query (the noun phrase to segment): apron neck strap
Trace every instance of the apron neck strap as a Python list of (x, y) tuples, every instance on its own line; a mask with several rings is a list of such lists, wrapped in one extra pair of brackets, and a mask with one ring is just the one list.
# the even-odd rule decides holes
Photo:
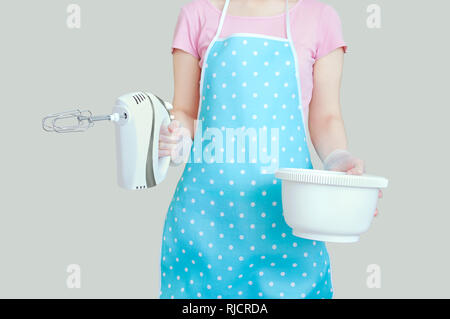
[(220, 37), (223, 27), (227, 13), (229, 6), (230, 0), (226, 0), (225, 4), (223, 8), (219, 24), (215, 38), (217, 39)]
[[(285, 23), (287, 39), (290, 41), (292, 41), (291, 33), (290, 16), (289, 0), (286, 0), (286, 11), (285, 15), (286, 15)], [(299, 1), (303, 1), (301, 0), (296, 0)]]
[[(220, 37), (226, 17), (230, 2), (230, 0), (226, 0), (225, 4), (222, 11), (219, 24), (215, 38), (217, 39)], [(290, 42), (291, 40), (291, 32), (290, 19), (289, 0), (286, 0), (286, 14), (285, 12), (286, 20), (285, 18), (286, 32), (287, 38)]]

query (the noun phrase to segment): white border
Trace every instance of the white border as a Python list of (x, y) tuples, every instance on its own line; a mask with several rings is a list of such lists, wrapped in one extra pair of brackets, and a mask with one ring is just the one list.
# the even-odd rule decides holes
[(291, 51), (293, 55), (294, 59), (295, 75), (297, 80), (298, 96), (299, 105), (297, 105), (301, 108), (300, 111), (303, 123), (303, 127), (305, 131), (305, 136), (308, 141), (309, 135), (309, 127), (308, 127), (304, 117), (305, 117), (303, 104), (302, 93), (301, 81), (299, 71), (299, 66), (297, 54), (294, 44), (291, 38), (289, 40)]

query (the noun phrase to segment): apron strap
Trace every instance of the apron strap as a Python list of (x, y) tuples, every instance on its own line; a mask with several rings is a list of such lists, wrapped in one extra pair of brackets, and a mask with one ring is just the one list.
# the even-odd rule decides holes
[[(290, 13), (289, 4), (289, 0), (286, 0), (286, 22), (285, 20), (286, 26), (286, 32), (287, 38), (291, 43), (292, 41), (291, 31), (290, 18)], [(299, 0), (297, 1), (301, 1), (303, 0)]]
[(230, 1), (231, 0), (226, 0), (224, 7), (222, 11), (222, 12), (219, 24), (215, 38), (216, 39), (218, 39), (220, 37), (223, 27), (224, 23), (227, 13)]
[[(230, 0), (226, 0), (225, 4), (223, 8), (218, 28), (215, 37), (216, 40), (220, 37), (228, 10), (230, 2)], [(290, 17), (289, 0), (286, 0), (286, 21), (285, 19), (286, 27), (286, 32), (287, 38), (290, 42), (292, 38), (291, 35)]]

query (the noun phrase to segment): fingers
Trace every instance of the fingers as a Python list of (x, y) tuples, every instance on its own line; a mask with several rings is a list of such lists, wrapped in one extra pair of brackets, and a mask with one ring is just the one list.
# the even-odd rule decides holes
[(348, 169), (347, 174), (354, 175), (362, 175), (364, 172), (364, 161), (363, 161), (360, 159), (355, 158), (353, 161), (353, 166), (349, 171)]
[(171, 151), (169, 150), (164, 150), (160, 149), (158, 153), (158, 156), (159, 158), (169, 156), (171, 155)]
[[(352, 160), (352, 164), (353, 164), (351, 169), (347, 170), (347, 174), (354, 175), (362, 175), (365, 171), (365, 167), (364, 163), (361, 159), (355, 158)], [(382, 198), (383, 196), (383, 194), (381, 190), (379, 190), (378, 197), (378, 198)], [(379, 214), (379, 210), (377, 209), (376, 209), (374, 215), (376, 218)]]
[(179, 143), (182, 138), (181, 133), (180, 135), (178, 131), (181, 127), (181, 125), (179, 121), (175, 120), (173, 120), (170, 124), (165, 126), (161, 126), (160, 131), (160, 135), (159, 139), (160, 143), (174, 144)]
[(181, 123), (177, 120), (172, 120), (168, 126), (168, 129), (170, 133), (173, 133), (175, 129), (179, 128), (181, 127)]
[(159, 145), (159, 149), (162, 150), (172, 150), (179, 144), (177, 143), (168, 143), (160, 142)]
[(171, 158), (172, 162), (176, 165), (178, 165), (182, 163), (187, 163), (188, 160), (190, 155), (190, 151), (192, 144), (192, 140), (186, 136), (184, 136), (183, 140), (179, 143), (172, 149)]
[[(383, 198), (383, 193), (380, 189), (379, 191), (378, 196), (379, 199)], [(374, 215), (376, 218), (379, 214), (379, 212), (378, 208), (377, 208)]]
[(183, 127), (179, 121), (173, 120), (170, 124), (160, 129), (159, 146), (159, 157), (169, 156), (173, 159), (179, 158), (184, 159), (189, 152), (184, 149), (190, 149), (191, 136), (190, 132), (187, 128)]
[(174, 134), (167, 135), (163, 134), (160, 134), (159, 141), (160, 143), (175, 144), (179, 143), (182, 138), (180, 135)]
[(161, 125), (160, 130), (160, 134), (169, 135), (177, 128), (179, 128), (182, 126), (180, 122), (176, 120), (172, 120), (168, 125)]
[(168, 125), (162, 125), (160, 129), (159, 141), (158, 150), (158, 156), (159, 158), (169, 156), (172, 154), (173, 150), (180, 141), (181, 137), (174, 134), (173, 134), (171, 130), (173, 130), (177, 125), (176, 123), (172, 125), (173, 121)]

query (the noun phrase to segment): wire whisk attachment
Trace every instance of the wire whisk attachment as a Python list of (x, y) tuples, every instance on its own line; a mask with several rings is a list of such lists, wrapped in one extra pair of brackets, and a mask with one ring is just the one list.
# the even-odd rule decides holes
[(69, 111), (51, 114), (43, 118), (42, 123), (42, 127), (45, 131), (50, 132), (64, 133), (83, 132), (94, 126), (94, 123), (100, 121), (108, 121), (117, 122), (122, 118), (127, 119), (127, 113), (120, 115), (119, 113), (115, 113), (108, 115), (97, 116), (93, 116), (91, 111), (87, 110), (82, 110), (76, 109)]

